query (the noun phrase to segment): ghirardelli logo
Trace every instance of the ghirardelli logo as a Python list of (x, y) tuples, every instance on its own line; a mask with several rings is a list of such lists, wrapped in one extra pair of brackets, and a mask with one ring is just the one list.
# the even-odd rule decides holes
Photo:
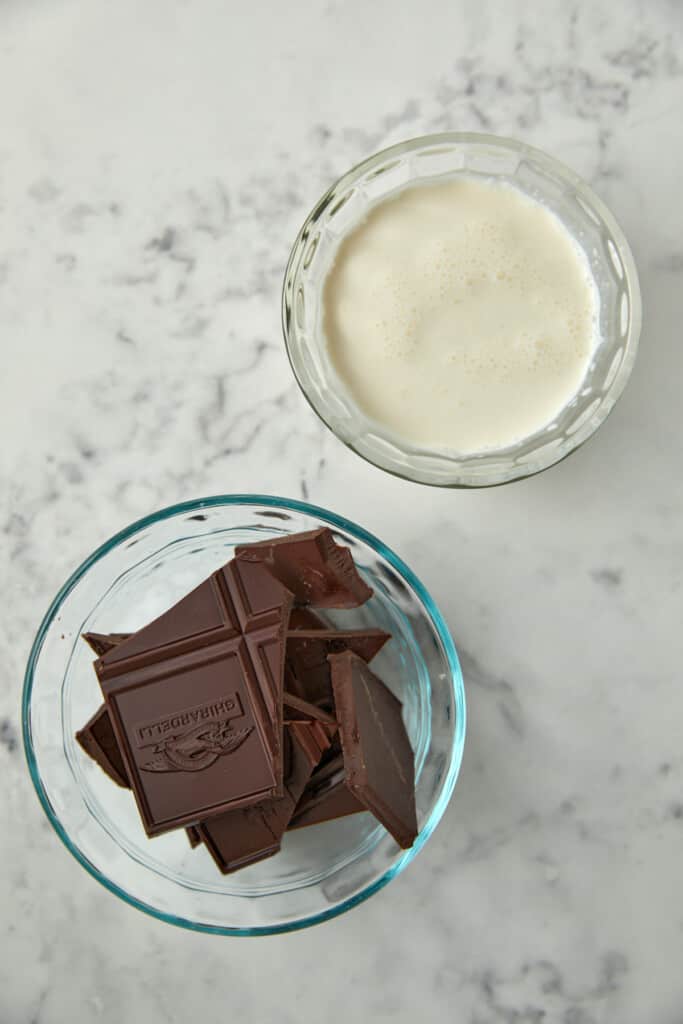
[(165, 739), (167, 734), (175, 736), (185, 732), (185, 728), (202, 724), (208, 724), (211, 720), (224, 722), (234, 718), (242, 717), (244, 713), (239, 694), (234, 692), (216, 700), (192, 707), (162, 718), (136, 726), (134, 734), (137, 747), (143, 747), (153, 745), (161, 739)]
[(140, 766), (142, 770), (152, 772), (191, 772), (200, 771), (209, 767), (219, 758), (232, 753), (241, 746), (253, 730), (253, 726), (233, 730), (228, 719), (199, 724), (180, 735), (172, 735), (155, 745), (151, 759)]

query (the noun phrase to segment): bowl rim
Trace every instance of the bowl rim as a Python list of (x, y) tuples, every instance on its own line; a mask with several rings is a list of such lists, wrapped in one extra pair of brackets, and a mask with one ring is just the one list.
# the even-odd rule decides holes
[[(125, 903), (159, 920), (196, 932), (219, 935), (242, 936), (262, 936), (300, 930), (336, 917), (372, 896), (404, 870), (426, 843), (441, 819), (455, 787), (462, 760), (466, 728), (466, 703), (462, 672), (455, 645), (445, 621), (429, 592), (406, 563), (376, 536), (344, 517), (308, 502), (274, 496), (255, 494), (227, 494), (189, 500), (172, 505), (137, 520), (112, 536), (87, 557), (61, 586), (44, 616), (32, 644), (25, 672), (21, 706), (23, 747), (30, 775), (42, 808), (55, 831), (67, 849), (90, 875)], [(358, 893), (332, 908), (283, 924), (248, 927), (234, 927), (198, 922), (162, 911), (127, 892), (101, 872), (74, 843), (53, 808), (42, 781), (33, 747), (30, 717), (34, 675), (46, 637), (64, 601), (81, 579), (97, 561), (142, 529), (178, 515), (210, 508), (252, 505), (264, 506), (277, 510), (298, 512), (316, 518), (324, 524), (342, 529), (370, 546), (393, 566), (413, 589), (438, 632), (449, 666), (453, 697), (457, 711), (449, 767), (440, 794), (416, 840), (383, 875)]]
[[(294, 378), (306, 400), (320, 420), (340, 442), (369, 464), (399, 478), (424, 485), (452, 489), (473, 489), (499, 486), (534, 476), (561, 462), (587, 442), (607, 419), (621, 396), (631, 375), (638, 351), (642, 325), (642, 300), (638, 272), (630, 245), (615, 216), (586, 180), (564, 163), (545, 151), (509, 136), (469, 131), (448, 131), (411, 137), (382, 149), (361, 160), (336, 179), (309, 211), (295, 239), (286, 264), (281, 293), (281, 323), (286, 352)], [(385, 465), (381, 458), (359, 450), (352, 440), (341, 437), (309, 393), (292, 352), (289, 323), (293, 318), (288, 292), (313, 224), (342, 189), (347, 189), (361, 176), (385, 161), (423, 148), (472, 144), (493, 147), (514, 152), (534, 160), (572, 187), (601, 217), (616, 244), (624, 270), (624, 284), (629, 298), (630, 312), (629, 331), (624, 343), (621, 363), (597, 411), (566, 439), (563, 445), (551, 453), (546, 452), (535, 466), (517, 472), (492, 469), (488, 474), (472, 479), (464, 462), (457, 456), (451, 458), (435, 452), (452, 463), (454, 477), (444, 480), (429, 479), (394, 466)], [(392, 439), (378, 423), (376, 430), (378, 437)], [(421, 454), (430, 455), (429, 449), (424, 448)]]

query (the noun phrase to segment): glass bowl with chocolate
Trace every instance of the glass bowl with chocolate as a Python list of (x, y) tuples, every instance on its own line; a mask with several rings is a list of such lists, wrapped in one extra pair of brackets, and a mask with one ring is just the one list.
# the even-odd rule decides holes
[(342, 913), (384, 886), (410, 863), (437, 825), (456, 783), (465, 738), (465, 703), (462, 678), (454, 643), (434, 602), (410, 569), (378, 539), (342, 517), (301, 502), (255, 495), (218, 496), (176, 505), (131, 525), (94, 552), (60, 589), (38, 632), (28, 661), (23, 698), (24, 741), (30, 772), (42, 806), (61, 840), (88, 872), (123, 900), (165, 921), (197, 930), (234, 935), (268, 934), (304, 927)]

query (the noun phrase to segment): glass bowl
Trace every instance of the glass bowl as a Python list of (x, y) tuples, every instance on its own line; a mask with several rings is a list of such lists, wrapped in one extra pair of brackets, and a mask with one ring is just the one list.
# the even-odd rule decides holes
[[(93, 553), (61, 588), (40, 626), (29, 657), (23, 696), (23, 735), (30, 773), (46, 815), (69, 850), (96, 879), (125, 901), (165, 921), (200, 931), (239, 935), (267, 934), (304, 927), (344, 912), (383, 887), (416, 856), (440, 820), (455, 785), (462, 754), (465, 730), (465, 700), (458, 658), (447, 627), (428, 593), (408, 567), (379, 540), (344, 518), (302, 502), (254, 495), (211, 497), (174, 506), (132, 524)], [(418, 837), (412, 849), (403, 851), (369, 813), (287, 833), (279, 855), (233, 874), (221, 876), (205, 848), (191, 849), (183, 830), (146, 839), (131, 793), (116, 786), (83, 752), (73, 736), (102, 701), (89, 650), (79, 635), (84, 631), (131, 631), (150, 621), (232, 556), (234, 545), (329, 525), (340, 542), (350, 547), (363, 576), (374, 588), (374, 597), (361, 609), (328, 613), (328, 620), (349, 627), (373, 624), (394, 634), (372, 664), (404, 703), (404, 718), (416, 756)]]
[[(316, 413), (347, 446), (378, 467), (415, 482), (452, 487), (475, 487), (497, 485), (535, 474), (562, 459), (584, 442), (605, 420), (624, 388), (635, 361), (641, 324), (641, 304), (637, 273), (629, 245), (611, 213), (583, 180), (565, 166), (543, 152), (513, 140), (479, 133), (447, 133), (416, 138), (379, 152), (342, 176), (315, 205), (296, 239), (285, 274), (282, 299), (283, 328), (289, 358), (298, 383)], [(372, 206), (412, 184), (451, 179), (460, 174), (509, 183), (550, 208), (560, 218), (584, 252), (591, 267), (599, 295), (599, 343), (579, 393), (550, 425), (512, 446), (470, 455), (411, 446), (395, 438), (357, 407), (331, 364), (323, 335), (321, 310), (323, 284), (341, 240), (365, 217)]]

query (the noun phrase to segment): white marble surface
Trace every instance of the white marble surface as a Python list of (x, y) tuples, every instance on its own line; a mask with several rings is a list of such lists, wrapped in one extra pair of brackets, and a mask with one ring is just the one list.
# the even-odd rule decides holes
[[(682, 654), (683, 501), (681, 416), (683, 7), (678, 0), (508, 2), (457, 0), (227, 3), (223, 0), (5, 0), (0, 5), (0, 414), (0, 561), (4, 590), (0, 631), (1, 902), (0, 1009), (1, 1024), (213, 1020), (319, 1022), (349, 1012), (359, 1021), (455, 1020), (460, 1024), (680, 1024), (683, 1019), (683, 835)], [(444, 610), (463, 656), (471, 718), (464, 765), (453, 802), (431, 843), (402, 877), (352, 914), (308, 932), (264, 940), (228, 940), (184, 933), (125, 907), (84, 873), (54, 836), (31, 790), (20, 745), (18, 709), (23, 668), (34, 631), (57, 585), (94, 546), (135, 517), (180, 499), (240, 489), (304, 496), (356, 519), (385, 538), (421, 575)], [(386, 143), (434, 129), (502, 131), (544, 147), (585, 175), (616, 213), (631, 241), (642, 277), (646, 321), (639, 360), (627, 394), (600, 433), (575, 458), (534, 480), (487, 492), (438, 493), (384, 476), (348, 453), (317, 422), (292, 381), (281, 342), (278, 292), (290, 241), (311, 204), (340, 171)]]

